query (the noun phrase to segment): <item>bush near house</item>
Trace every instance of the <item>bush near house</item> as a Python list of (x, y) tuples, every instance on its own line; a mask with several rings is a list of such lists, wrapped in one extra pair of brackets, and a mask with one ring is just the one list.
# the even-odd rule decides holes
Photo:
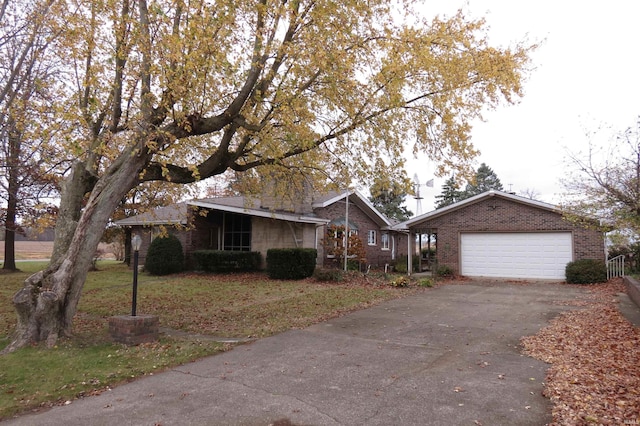
[(173, 235), (155, 238), (151, 243), (146, 258), (144, 267), (146, 271), (153, 275), (166, 275), (179, 272), (184, 269), (184, 254), (182, 246), (178, 238)]
[(328, 269), (323, 268), (315, 270), (313, 276), (316, 280), (326, 282), (339, 282), (344, 280), (344, 274), (342, 270), (338, 269)]
[(259, 270), (261, 263), (261, 256), (259, 252), (209, 250), (199, 250), (192, 253), (197, 265), (197, 269), (207, 272), (225, 273), (228, 272), (247, 272)]
[(452, 268), (447, 265), (438, 265), (435, 271), (436, 276), (441, 277), (446, 277), (451, 278), (454, 276), (454, 272)]
[(309, 277), (313, 275), (316, 266), (317, 250), (308, 248), (291, 248), (287, 249), (269, 249), (267, 252), (267, 272), (269, 277), (273, 279), (301, 279)]
[(605, 261), (590, 259), (581, 259), (568, 263), (565, 270), (566, 280), (567, 283), (576, 284), (582, 284), (601, 283), (607, 281), (607, 273)]

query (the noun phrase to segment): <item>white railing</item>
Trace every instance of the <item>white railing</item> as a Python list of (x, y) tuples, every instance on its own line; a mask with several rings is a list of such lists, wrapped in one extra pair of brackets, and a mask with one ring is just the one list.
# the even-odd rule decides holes
[(615, 277), (620, 277), (625, 275), (624, 268), (624, 261), (625, 255), (620, 255), (610, 259), (608, 259), (606, 263), (607, 269), (607, 280)]

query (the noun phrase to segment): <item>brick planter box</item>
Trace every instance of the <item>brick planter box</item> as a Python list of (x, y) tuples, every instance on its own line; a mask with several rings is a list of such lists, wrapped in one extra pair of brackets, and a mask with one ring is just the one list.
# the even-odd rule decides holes
[(109, 318), (109, 332), (112, 338), (116, 342), (128, 345), (135, 345), (157, 341), (159, 333), (159, 317), (152, 315), (139, 315), (135, 316), (128, 315), (114, 316)]

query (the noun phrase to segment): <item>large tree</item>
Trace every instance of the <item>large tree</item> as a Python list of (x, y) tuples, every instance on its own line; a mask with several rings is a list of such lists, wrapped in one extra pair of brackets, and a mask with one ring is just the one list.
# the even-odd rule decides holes
[(428, 154), (443, 167), (467, 167), (477, 153), (469, 141), (470, 124), (484, 109), (519, 96), (531, 46), (493, 47), (487, 43), (484, 20), (469, 21), (461, 12), (449, 18), (420, 19), (413, 1), (253, 0), (171, 0), (160, 2), (148, 0), (78, 0), (64, 4), (69, 8), (51, 17), (51, 25), (63, 31), (55, 46), (70, 70), (67, 82), (72, 93), (58, 111), (78, 127), (75, 136), (58, 141), (78, 159), (63, 185), (53, 254), (50, 266), (28, 278), (13, 299), (18, 315), (15, 339), (4, 351), (42, 340), (52, 346), (60, 334), (69, 334), (91, 259), (110, 216), (128, 191), (146, 181), (189, 183), (231, 171), (273, 176), (294, 172), (324, 178), (372, 176), (375, 161), (384, 156), (392, 172), (401, 164), (406, 141), (413, 141), (410, 149)]
[(586, 152), (577, 152), (569, 153), (569, 171), (563, 182), (566, 191), (563, 202), (568, 218), (588, 224), (606, 226), (632, 235), (632, 240), (636, 240), (640, 235), (640, 118), (637, 124), (613, 135), (602, 143), (595, 142), (596, 137), (602, 137), (602, 131), (595, 134), (587, 134), (588, 146)]
[(5, 207), (0, 209), (0, 224), (5, 230), (3, 270), (16, 270), (14, 244), (16, 234), (21, 228), (17, 221), (18, 217), (24, 218), (25, 224), (33, 226), (33, 218), (43, 219), (46, 215), (36, 214), (43, 211), (42, 202), (56, 190), (56, 155), (51, 154), (53, 147), (47, 144), (49, 137), (57, 128), (48, 121), (48, 98), (51, 94), (46, 83), (52, 79), (56, 69), (46, 56), (47, 46), (52, 38), (45, 29), (45, 17), (50, 11), (51, 1), (42, 3), (14, 2), (4, 1), (0, 10), (0, 168), (0, 198)]

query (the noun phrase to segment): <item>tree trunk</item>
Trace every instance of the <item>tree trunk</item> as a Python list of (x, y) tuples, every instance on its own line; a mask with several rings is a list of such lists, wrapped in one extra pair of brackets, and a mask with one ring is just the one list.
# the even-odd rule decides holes
[[(63, 225), (56, 226), (56, 245), (57, 251), (48, 268), (27, 278), (23, 288), (14, 295), (13, 301), (18, 317), (15, 337), (11, 344), (4, 349), (3, 353), (12, 352), (21, 347), (43, 341), (50, 347), (54, 345), (61, 334), (68, 336), (71, 332), (72, 322), (86, 277), (95, 253), (109, 218), (124, 195), (137, 184), (140, 171), (146, 162), (144, 156), (127, 155), (122, 156), (128, 160), (121, 162), (108, 171), (96, 182), (77, 222), (73, 220), (78, 200), (82, 200), (85, 194), (83, 183), (87, 183), (88, 174), (80, 170), (80, 162), (76, 167), (65, 187), (65, 193), (62, 199), (60, 212), (64, 212)], [(68, 246), (63, 250), (65, 242), (63, 242), (73, 228)], [(63, 234), (58, 234), (58, 229), (62, 229)]]
[(17, 270), (15, 262), (15, 233), (16, 203), (17, 201), (9, 190), (9, 196), (6, 214), (5, 229), (4, 254), (3, 270), (13, 271)]
[(96, 177), (91, 174), (86, 168), (85, 162), (77, 162), (72, 169), (71, 173), (65, 181), (62, 189), (60, 207), (56, 222), (54, 246), (50, 263), (54, 264), (60, 260), (67, 251), (71, 243), (82, 210), (82, 206), (86, 194), (91, 191), (96, 183)]
[(18, 203), (19, 179), (18, 175), (20, 168), (19, 164), (21, 145), (20, 137), (15, 130), (13, 119), (8, 121), (8, 139), (9, 151), (8, 166), (7, 205), (5, 225), (5, 233), (4, 256), (3, 270), (16, 271), (15, 256), (15, 243), (16, 219)]

